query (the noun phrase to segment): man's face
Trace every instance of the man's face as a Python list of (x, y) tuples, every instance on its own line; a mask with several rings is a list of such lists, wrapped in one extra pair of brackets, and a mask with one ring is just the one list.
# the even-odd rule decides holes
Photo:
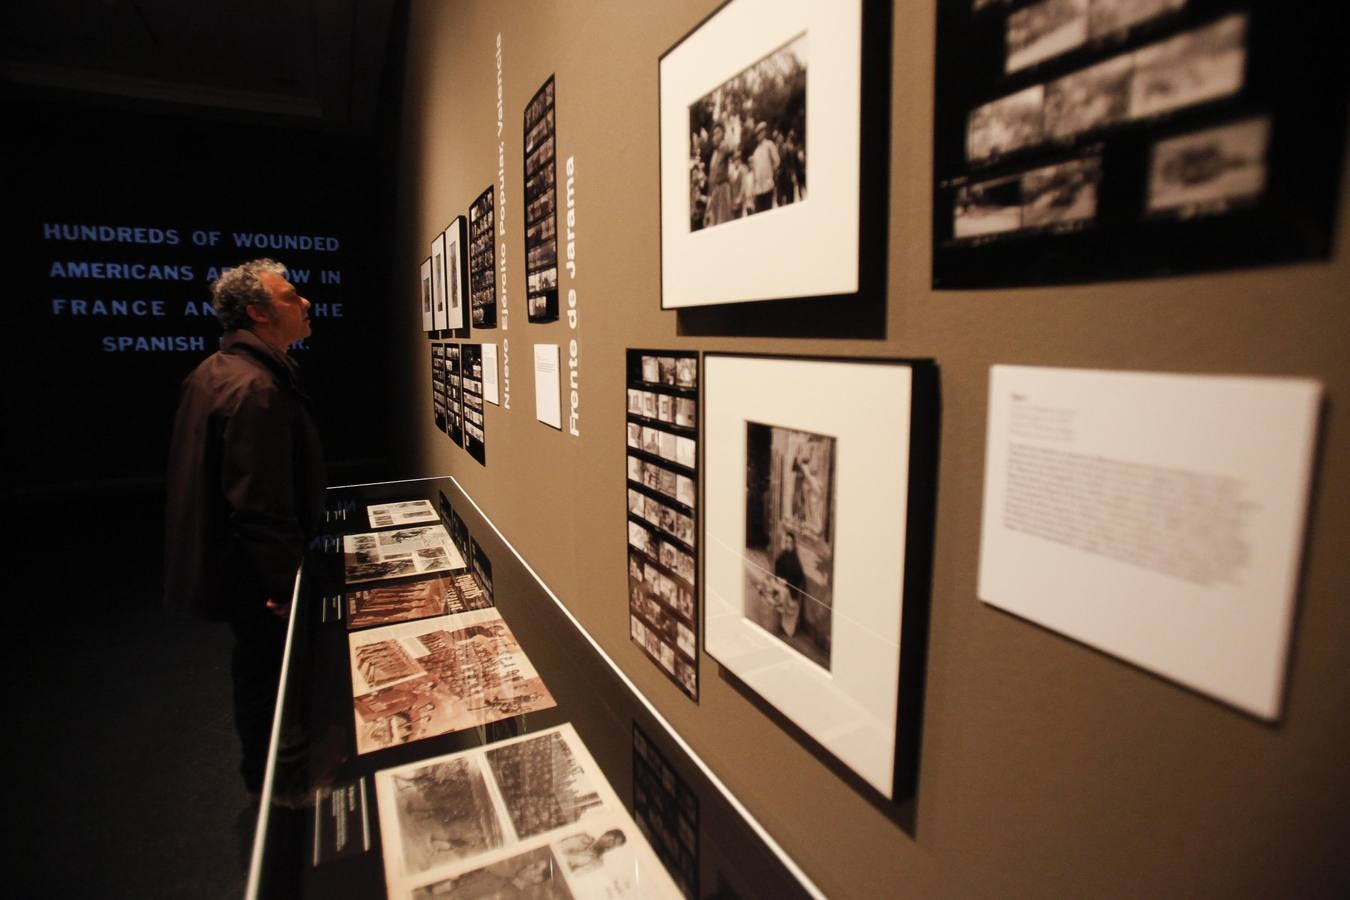
[(310, 302), (298, 294), (292, 284), (282, 276), (268, 272), (261, 275), (260, 279), (267, 288), (271, 296), (272, 304), (270, 327), (277, 341), (287, 346), (310, 335), (311, 329), (309, 318)]

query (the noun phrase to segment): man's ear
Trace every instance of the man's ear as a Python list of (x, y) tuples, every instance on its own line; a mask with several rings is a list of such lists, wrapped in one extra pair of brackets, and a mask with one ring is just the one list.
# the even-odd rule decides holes
[(269, 314), (270, 310), (257, 304), (248, 304), (245, 308), (252, 322), (256, 324), (261, 324), (271, 322), (273, 317)]

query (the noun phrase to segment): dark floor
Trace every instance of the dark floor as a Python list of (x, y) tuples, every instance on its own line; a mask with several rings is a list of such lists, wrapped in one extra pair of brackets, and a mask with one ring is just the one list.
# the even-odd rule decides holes
[(9, 776), (13, 798), (6, 817), (11, 863), (10, 896), (81, 898), (233, 898), (242, 896), (256, 815), (237, 773), (238, 749), (231, 718), (228, 627), (169, 616), (159, 610), (158, 536), (150, 526), (115, 530), (98, 542), (117, 551), (81, 556), (77, 564), (38, 549), (32, 557), (37, 574), (6, 599), (12, 615), (6, 635)]

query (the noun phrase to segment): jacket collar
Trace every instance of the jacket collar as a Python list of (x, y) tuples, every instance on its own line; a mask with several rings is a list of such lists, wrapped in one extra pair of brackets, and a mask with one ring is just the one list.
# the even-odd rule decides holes
[(242, 328), (226, 332), (222, 340), (221, 351), (228, 354), (250, 356), (262, 363), (293, 386), (297, 383), (298, 370), (295, 362), (288, 354), (277, 351), (250, 330)]

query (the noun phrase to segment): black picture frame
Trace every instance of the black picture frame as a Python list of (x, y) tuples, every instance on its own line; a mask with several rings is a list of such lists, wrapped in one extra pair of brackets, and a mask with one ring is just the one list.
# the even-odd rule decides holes
[(555, 78), (551, 74), (527, 104), (523, 116), (523, 160), (525, 224), (524, 230), (527, 316), (530, 323), (555, 322), (559, 316), (559, 272), (557, 216), (557, 155)]
[(471, 328), (495, 328), (497, 323), (497, 282), (495, 244), (495, 187), (490, 184), (471, 204), (469, 212), (469, 272), (471, 320)]
[(933, 195), (933, 287), (943, 289), (1048, 285), (1152, 277), (1328, 257), (1345, 129), (1346, 78), (1333, 28), (1299, 4), (1237, 0), (1164, 0), (1126, 5), (1114, 0), (1064, 0), (1007, 3), (938, 0)]

